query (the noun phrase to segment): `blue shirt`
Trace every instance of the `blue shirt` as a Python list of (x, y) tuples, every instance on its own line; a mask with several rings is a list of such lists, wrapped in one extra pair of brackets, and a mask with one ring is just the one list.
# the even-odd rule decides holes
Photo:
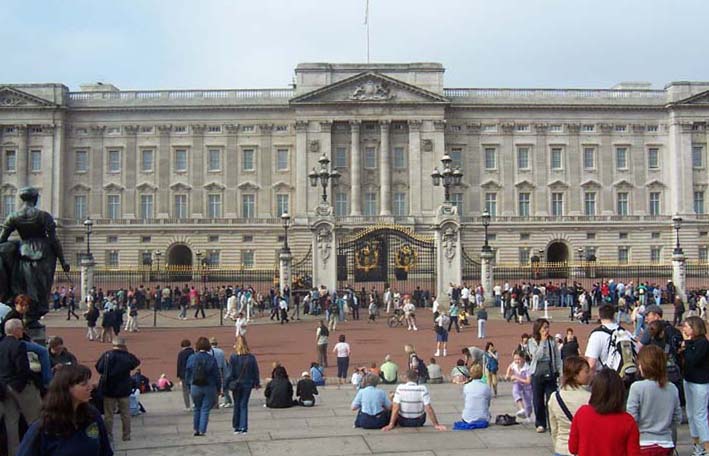
[(385, 409), (391, 408), (391, 403), (385, 391), (369, 385), (368, 387), (360, 389), (357, 393), (352, 403), (352, 408), (354, 409), (359, 408), (364, 413), (371, 415), (377, 415)]
[(42, 455), (63, 456), (113, 456), (106, 429), (98, 411), (94, 410), (95, 418), (83, 429), (77, 431), (67, 437), (54, 436), (39, 431), (40, 422), (36, 421), (28, 430), (24, 437), (18, 450), (17, 456), (38, 456)]
[(323, 372), (320, 368), (312, 367), (310, 370), (311, 380), (312, 378), (313, 382), (318, 383), (323, 381)]
[(221, 376), (215, 358), (210, 353), (201, 351), (190, 355), (187, 361), (185, 373), (187, 384), (192, 385), (194, 369), (199, 358), (201, 361), (203, 358), (206, 363), (206, 373), (208, 381), (208, 385), (201, 385), (206, 386), (221, 387)]

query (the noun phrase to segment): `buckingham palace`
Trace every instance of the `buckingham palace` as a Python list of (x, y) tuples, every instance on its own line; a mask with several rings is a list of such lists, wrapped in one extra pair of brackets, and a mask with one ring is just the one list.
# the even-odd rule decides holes
[(537, 252), (550, 262), (573, 261), (577, 254), (602, 261), (644, 263), (670, 262), (674, 240), (672, 216), (682, 216), (682, 244), (689, 260), (707, 261), (709, 249), (706, 202), (709, 173), (707, 150), (709, 114), (709, 82), (670, 82), (661, 90), (641, 82), (620, 83), (612, 88), (585, 89), (445, 88), (444, 67), (437, 63), (381, 64), (299, 63), (292, 87), (271, 89), (177, 90), (121, 90), (108, 82), (85, 85), (76, 92), (61, 84), (0, 84), (0, 214), (7, 215), (17, 207), (19, 189), (31, 184), (40, 190), (40, 207), (56, 216), (67, 259), (75, 265), (85, 246), (84, 219), (93, 219), (92, 249), (98, 264), (122, 268), (144, 263), (159, 249), (168, 265), (191, 265), (200, 251), (211, 265), (255, 267), (274, 265), (283, 238), (280, 215), (288, 211), (294, 223), (288, 237), (295, 257), (305, 255), (311, 244), (310, 221), (322, 198), (322, 189), (310, 185), (309, 176), (324, 155), (341, 176), (337, 185), (326, 189), (339, 232), (347, 234), (374, 225), (400, 226), (430, 236), (435, 215), (444, 198), (444, 188), (433, 185), (431, 174), (446, 154), (464, 177), (448, 196), (460, 215), (462, 244), (470, 252), (478, 252), (483, 242), (482, 211), (490, 213), (489, 240), (497, 263), (527, 263)]

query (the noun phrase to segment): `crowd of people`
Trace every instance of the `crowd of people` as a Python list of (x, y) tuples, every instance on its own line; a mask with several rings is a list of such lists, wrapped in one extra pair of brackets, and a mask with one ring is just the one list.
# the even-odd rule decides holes
[[(337, 360), (337, 385), (351, 384), (355, 391), (351, 405), (355, 427), (388, 431), (396, 427), (419, 427), (428, 422), (438, 431), (486, 428), (494, 421), (489, 408), (498, 395), (498, 380), (511, 381), (513, 415), (522, 422), (533, 424), (538, 433), (550, 432), (556, 455), (669, 455), (676, 444), (676, 425), (688, 421), (694, 456), (706, 455), (709, 450), (707, 407), (709, 403), (709, 343), (706, 337), (706, 292), (691, 292), (684, 302), (669, 283), (667, 288), (601, 281), (589, 291), (573, 287), (559, 288), (560, 304), (570, 306), (569, 318), (591, 323), (594, 306), (601, 324), (590, 332), (583, 352), (572, 328), (554, 336), (548, 319), (534, 319), (531, 334), (523, 334), (505, 370), (493, 341), (486, 337), (487, 308), (499, 305), (506, 319), (520, 320), (542, 307), (551, 287), (532, 284), (494, 287), (494, 304), (487, 305), (482, 287), (453, 286), (449, 289), (450, 307), (444, 311), (435, 296), (422, 292), (415, 298), (387, 287), (380, 298), (376, 290), (369, 292), (315, 290), (290, 303), (276, 291), (271, 300), (272, 318), (284, 323), (305, 313), (324, 315), (315, 328), (316, 359), (292, 382), (285, 367), (275, 362), (262, 390), (265, 408), (313, 407), (319, 403), (319, 387), (325, 385), (329, 354)], [(138, 330), (137, 325), (122, 325), (122, 316), (150, 293), (138, 289), (87, 298), (87, 338), (113, 343), (94, 365), (100, 377), (92, 393), (90, 369), (79, 364), (58, 336), (50, 339), (47, 348), (31, 342), (24, 331), (23, 316), (29, 302), (18, 296), (13, 307), (1, 306), (0, 379), (9, 454), (95, 454), (112, 455), (114, 413), (120, 414), (123, 441), (131, 440), (131, 417), (145, 410), (139, 400), (141, 393), (169, 391), (175, 386), (165, 373), (152, 383), (140, 370), (140, 360), (128, 351), (120, 331)], [(247, 342), (243, 310), (260, 298), (251, 289), (238, 289), (224, 294), (226, 309), (236, 325), (234, 351), (227, 355), (214, 337), (180, 341), (176, 373), (186, 409), (192, 413), (195, 438), (207, 433), (210, 414), (214, 408), (233, 408), (232, 425), (235, 434), (248, 433), (249, 402), (253, 391), (261, 388), (259, 365)], [(435, 339), (435, 355), (426, 363), (411, 344), (404, 345), (405, 366), (398, 366), (388, 354), (381, 365), (349, 366), (353, 349), (337, 323), (359, 318), (360, 301), (369, 302), (369, 315), (403, 313), (410, 331), (418, 330), (417, 311), (430, 301)], [(427, 385), (447, 382), (462, 385), (462, 412), (459, 420), (447, 427), (438, 421)], [(443, 372), (436, 358), (448, 356), (448, 336), (470, 325), (475, 317), (480, 345), (463, 347), (450, 374)], [(161, 303), (140, 303), (141, 309), (150, 305), (171, 307), (173, 298), (194, 295), (192, 287), (159, 294)], [(673, 304), (674, 322), (664, 321), (662, 304)], [(59, 293), (59, 307), (75, 298), (69, 290)], [(399, 385), (388, 394), (380, 385)], [(88, 427), (97, 438), (84, 439)], [(22, 420), (29, 426), (22, 439)], [(186, 304), (198, 308), (197, 300)], [(337, 331), (336, 344), (329, 344)], [(515, 307), (521, 300), (524, 310)]]

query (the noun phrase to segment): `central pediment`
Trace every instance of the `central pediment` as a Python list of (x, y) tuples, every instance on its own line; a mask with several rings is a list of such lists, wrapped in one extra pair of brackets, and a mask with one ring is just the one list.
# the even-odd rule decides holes
[(0, 89), (0, 108), (45, 108), (49, 107), (53, 108), (57, 107), (57, 105), (46, 100), (14, 88), (6, 86), (2, 86)]
[(374, 72), (365, 72), (293, 98), (290, 104), (340, 104), (344, 103), (353, 104), (369, 103), (382, 104), (446, 104), (450, 101), (443, 96), (393, 78)]

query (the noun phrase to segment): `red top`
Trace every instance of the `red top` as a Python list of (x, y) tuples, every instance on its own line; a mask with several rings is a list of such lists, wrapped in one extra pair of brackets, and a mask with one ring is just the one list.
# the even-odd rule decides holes
[(597, 413), (591, 405), (584, 405), (577, 410), (572, 421), (568, 446), (571, 454), (582, 456), (640, 456), (639, 431), (636, 423), (632, 416), (626, 412), (603, 415)]

